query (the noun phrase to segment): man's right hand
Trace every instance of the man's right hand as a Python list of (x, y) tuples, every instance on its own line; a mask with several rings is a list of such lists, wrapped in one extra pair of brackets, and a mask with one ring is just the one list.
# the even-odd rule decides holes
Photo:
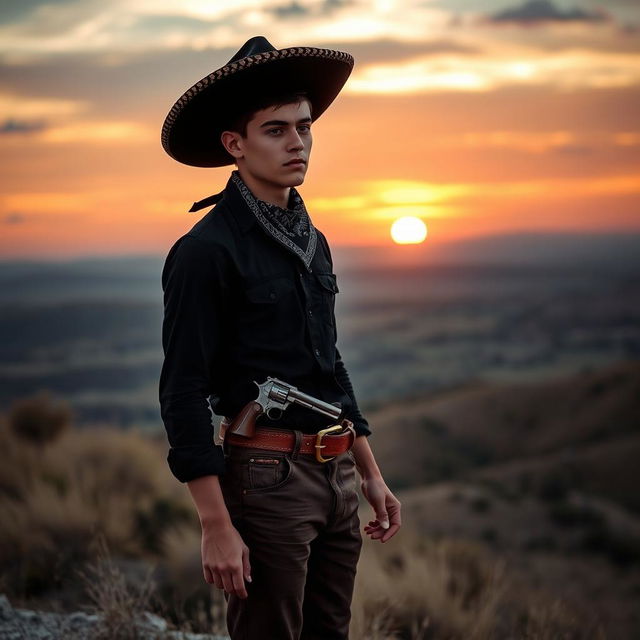
[(244, 543), (238, 531), (233, 525), (222, 494), (218, 476), (208, 475), (191, 480), (187, 484), (197, 508), (202, 530), (201, 554), (204, 577), (207, 582), (241, 598), (248, 597), (244, 581), (251, 582), (251, 570), (249, 560), (249, 549)]
[(229, 594), (233, 594), (244, 599), (248, 595), (243, 581), (251, 582), (251, 569), (249, 559), (249, 549), (244, 543), (236, 528), (231, 523), (217, 528), (211, 527), (204, 527), (202, 533), (202, 542), (201, 547), (202, 563), (205, 580), (224, 590)]

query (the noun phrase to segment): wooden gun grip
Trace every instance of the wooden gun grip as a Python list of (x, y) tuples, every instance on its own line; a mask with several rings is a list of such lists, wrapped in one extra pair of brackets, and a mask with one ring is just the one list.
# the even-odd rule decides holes
[(255, 435), (256, 423), (256, 419), (262, 412), (262, 408), (260, 404), (254, 401), (251, 401), (244, 407), (231, 423), (227, 430), (229, 433), (233, 433), (245, 437), (251, 438)]

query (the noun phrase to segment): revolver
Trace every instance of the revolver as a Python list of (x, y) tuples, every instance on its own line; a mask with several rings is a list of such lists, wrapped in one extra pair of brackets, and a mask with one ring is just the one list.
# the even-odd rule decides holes
[(257, 417), (265, 412), (270, 419), (277, 419), (279, 415), (272, 415), (276, 411), (282, 412), (292, 403), (306, 407), (337, 421), (342, 411), (340, 403), (330, 404), (302, 392), (295, 387), (281, 380), (269, 376), (265, 382), (261, 384), (254, 382), (258, 387), (259, 391), (257, 398), (247, 403), (227, 427), (227, 432), (250, 438), (254, 436)]

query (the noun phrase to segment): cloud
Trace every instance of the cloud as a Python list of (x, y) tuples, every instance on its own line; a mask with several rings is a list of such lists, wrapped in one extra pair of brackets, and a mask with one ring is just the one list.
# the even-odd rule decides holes
[(329, 13), (335, 9), (341, 8), (352, 4), (352, 0), (324, 0), (322, 7), (322, 11), (325, 13)]
[[(231, 48), (235, 52), (242, 42), (258, 33), (267, 33), (274, 43), (290, 42), (289, 46), (306, 43), (313, 25), (322, 21), (329, 21), (329, 14), (339, 7), (351, 5), (345, 0), (324, 0), (308, 9), (297, 0), (292, 0), (289, 4), (270, 6), (258, 0), (237, 0), (233, 3), (221, 3), (202, 0), (161, 0), (153, 3), (149, 0), (114, 0), (106, 3), (95, 0), (73, 0), (60, 6), (48, 5), (40, 6), (19, 22), (0, 25), (0, 39), (3, 43), (0, 60), (9, 65), (45, 62), (52, 54), (57, 57), (74, 53), (110, 55), (117, 58), (135, 53), (185, 49), (204, 51), (210, 49)], [(308, 12), (312, 15), (312, 19), (302, 32), (292, 35), (287, 21), (282, 19), (286, 13)]]
[[(0, 119), (5, 118), (4, 126), (10, 129), (13, 123), (19, 128), (27, 123), (43, 122), (52, 118), (74, 115), (86, 109), (86, 102), (79, 100), (50, 98), (52, 97), (35, 97), (28, 95), (21, 95), (17, 92), (8, 93), (0, 92)], [(5, 77), (5, 85), (10, 84)]]
[(640, 146), (640, 133), (632, 131), (618, 131), (614, 132), (596, 131), (577, 133), (568, 129), (546, 130), (509, 130), (494, 129), (485, 131), (481, 130), (455, 133), (435, 138), (430, 142), (431, 146), (453, 149), (465, 148), (475, 150), (506, 150), (534, 154), (544, 154), (553, 153), (573, 155), (579, 155), (609, 150), (613, 147), (633, 147)]
[(634, 36), (640, 33), (640, 25), (632, 23), (628, 23), (620, 25), (620, 32), (625, 35)]
[(619, 146), (627, 147), (632, 146), (640, 146), (640, 133), (633, 131), (627, 131), (615, 134), (614, 139), (614, 143)]
[(190, 33), (200, 33), (209, 30), (216, 25), (221, 24), (219, 21), (181, 15), (171, 14), (162, 14), (158, 15), (141, 15), (136, 17), (134, 22), (130, 28), (133, 32), (155, 36), (168, 31)]
[(0, 136), (7, 140), (6, 144), (10, 144), (9, 138), (20, 134), (32, 136), (31, 142), (41, 142), (47, 144), (67, 144), (71, 143), (92, 144), (114, 144), (135, 145), (148, 142), (155, 139), (158, 134), (147, 125), (131, 121), (118, 121), (78, 120), (55, 123), (41, 121), (31, 121), (8, 118), (0, 125)]
[(589, 11), (579, 8), (559, 9), (549, 0), (527, 0), (524, 4), (496, 12), (488, 16), (488, 21), (495, 23), (514, 23), (528, 26), (528, 25), (551, 22), (604, 22), (610, 20), (610, 16), (603, 10), (599, 8)]
[[(381, 0), (372, 3), (360, 0), (237, 0), (231, 4), (205, 0), (110, 0), (106, 3), (98, 0), (52, 0), (45, 2), (26, 0), (31, 8), (20, 21), (0, 23), (0, 39), (3, 43), (0, 60), (9, 66), (30, 63), (47, 64), (51, 58), (77, 54), (124, 60), (133, 55), (169, 52), (180, 57), (186, 50), (216, 53), (223, 48), (233, 50), (220, 64), (224, 64), (243, 42), (257, 33), (265, 33), (276, 46), (310, 46), (334, 47), (338, 43), (347, 43), (344, 49), (361, 43), (374, 57), (381, 58), (383, 53), (374, 51), (375, 44), (388, 42), (383, 54), (397, 59), (409, 48), (445, 46), (451, 35), (455, 35), (457, 47), (482, 50), (496, 44), (485, 34), (477, 33), (475, 20), (463, 21), (456, 28), (448, 1), (439, 6), (434, 2), (396, 2)], [(482, 20), (495, 25), (499, 23), (536, 24), (543, 22), (594, 24), (611, 22), (604, 9), (559, 8), (550, 0), (530, 0), (520, 6), (495, 12)], [(626, 37), (600, 29), (574, 29), (569, 37), (555, 38), (548, 34), (529, 44), (536, 48), (544, 48), (549, 39), (552, 46), (624, 47), (630, 50), (634, 47), (633, 27), (628, 27)], [(584, 43), (576, 42), (575, 38), (584, 38)], [(630, 16), (625, 22), (634, 23)]]
[(279, 18), (286, 18), (306, 16), (310, 14), (311, 12), (309, 8), (305, 7), (295, 0), (292, 0), (289, 4), (276, 6), (266, 10)]
[(49, 217), (54, 215), (60, 220), (72, 220), (85, 215), (89, 211), (94, 209), (97, 202), (104, 203), (112, 203), (118, 200), (118, 189), (101, 189), (82, 191), (78, 190), (58, 191), (36, 191), (27, 188), (21, 191), (3, 193), (0, 199), (0, 207), (13, 213), (9, 215), (27, 216), (34, 217), (34, 212)]
[(592, 153), (595, 151), (593, 148), (587, 146), (581, 145), (575, 145), (570, 144), (566, 145), (559, 145), (552, 150), (556, 153), (570, 155), (584, 155)]
[(438, 143), (448, 147), (463, 147), (473, 149), (507, 149), (515, 151), (537, 154), (553, 151), (575, 145), (576, 134), (566, 130), (548, 131), (527, 131), (523, 130), (519, 131), (494, 129), (490, 131), (473, 131), (441, 137)]
[(567, 91), (582, 88), (609, 88), (633, 86), (640, 83), (640, 68), (635, 54), (613, 53), (597, 53), (586, 51), (573, 51), (545, 54), (533, 54), (525, 50), (520, 53), (515, 47), (509, 50), (498, 51), (474, 58), (452, 55), (421, 57), (402, 62), (373, 64), (355, 70), (345, 87), (345, 92), (360, 94), (412, 94), (444, 91), (489, 92), (507, 86), (557, 87)]
[(148, 105), (168, 103), (167, 110), (183, 90), (227, 61), (235, 51), (231, 49), (216, 49), (201, 51), (190, 49), (179, 49), (132, 53), (77, 53), (61, 55), (17, 65), (5, 65), (2, 70), (2, 88), (11, 95), (0, 92), (0, 118), (13, 117), (48, 117), (52, 115), (68, 115), (81, 110), (123, 118), (134, 112), (148, 112)]
[(390, 38), (378, 38), (373, 40), (353, 42), (347, 40), (343, 41), (332, 42), (331, 47), (338, 50), (347, 51), (353, 55), (358, 66), (365, 64), (384, 62), (389, 63), (400, 62), (421, 56), (454, 53), (466, 55), (477, 55), (483, 52), (481, 47), (476, 44), (469, 44), (446, 38), (429, 40), (424, 39), (416, 42), (402, 41)]
[(21, 0), (18, 2), (6, 2), (0, 3), (0, 24), (15, 23), (23, 19), (44, 5), (63, 4), (64, 0), (56, 2), (55, 0)]
[(64, 0), (44, 2), (33, 1), (27, 2), (27, 10), (20, 14), (15, 15), (13, 20), (1, 21), (3, 37), (32, 38), (48, 38), (56, 36), (69, 36), (77, 29), (82, 28), (86, 29), (93, 21), (104, 23), (104, 16), (117, 14), (116, 7), (110, 9), (98, 0)]
[(9, 213), (5, 215), (1, 218), (1, 223), (7, 225), (15, 225), (22, 224), (26, 222), (26, 217), (23, 213), (14, 212), (13, 213)]
[(404, 215), (415, 215), (422, 218), (427, 210), (430, 218), (450, 216), (456, 209), (461, 213), (466, 205), (480, 199), (504, 201), (514, 198), (535, 198), (541, 201), (546, 198), (558, 198), (564, 200), (606, 195), (634, 195), (640, 193), (640, 175), (631, 173), (620, 175), (595, 177), (586, 182), (583, 177), (562, 177), (503, 182), (484, 181), (480, 182), (453, 182), (443, 183), (403, 180), (368, 180), (341, 184), (341, 194), (329, 194), (322, 197), (309, 199), (309, 209), (320, 212), (348, 211), (350, 218), (388, 220)]
[(27, 134), (38, 132), (44, 129), (48, 125), (43, 121), (31, 121), (12, 118), (7, 118), (0, 125), (0, 135)]
[(441, 184), (407, 180), (378, 179), (374, 181), (364, 181), (351, 185), (357, 192), (351, 193), (311, 198), (309, 204), (312, 209), (319, 212), (348, 211), (350, 215), (370, 219), (391, 220), (403, 215), (415, 215), (422, 218), (425, 206), (429, 207), (430, 217), (447, 216), (447, 201), (464, 196), (470, 188), (467, 184)]
[(219, 43), (236, 38), (239, 22), (246, 14), (235, 3), (221, 13), (220, 10), (205, 12), (205, 7), (169, 2), (153, 7), (142, 0), (112, 0), (106, 3), (95, 0), (72, 0), (67, 2), (39, 6), (20, 21), (0, 24), (0, 38), (3, 42), (2, 60), (11, 64), (20, 64), (26, 61), (43, 61), (50, 53), (58, 56), (74, 52), (105, 52), (120, 53), (181, 47), (202, 48), (202, 44), (210, 41)]
[(332, 14), (334, 11), (353, 4), (352, 0), (324, 0), (314, 8), (303, 4), (297, 0), (292, 0), (287, 4), (279, 5), (265, 9), (267, 12), (279, 18), (293, 18), (313, 16), (324, 16)]
[(109, 144), (137, 144), (155, 139), (157, 134), (147, 126), (132, 122), (106, 121), (84, 121), (59, 126), (49, 129), (42, 136), (42, 142), (57, 144), (78, 143)]

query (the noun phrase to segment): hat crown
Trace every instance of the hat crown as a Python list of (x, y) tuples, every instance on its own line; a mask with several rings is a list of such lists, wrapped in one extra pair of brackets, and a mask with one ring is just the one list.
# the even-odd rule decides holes
[(230, 60), (227, 64), (230, 64), (246, 57), (270, 51), (276, 51), (276, 48), (263, 36), (254, 36), (248, 40)]

